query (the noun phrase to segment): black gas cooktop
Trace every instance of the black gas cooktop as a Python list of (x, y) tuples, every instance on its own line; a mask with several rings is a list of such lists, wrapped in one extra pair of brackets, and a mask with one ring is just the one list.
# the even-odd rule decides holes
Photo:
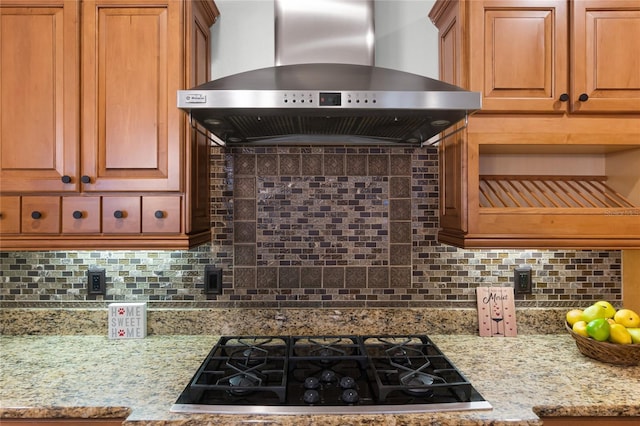
[(238, 414), (333, 414), (423, 412), (486, 409), (492, 408), (428, 337), (423, 335), (398, 335), (372, 336), (223, 336), (217, 342), (171, 409), (172, 412)]

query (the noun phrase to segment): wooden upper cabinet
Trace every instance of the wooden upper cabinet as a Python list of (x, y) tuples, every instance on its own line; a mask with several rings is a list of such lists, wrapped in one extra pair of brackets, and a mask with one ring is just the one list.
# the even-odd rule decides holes
[[(0, 5), (0, 162), (0, 235), (2, 248), (8, 250), (139, 248), (184, 249), (210, 241), (210, 143), (190, 127), (187, 115), (176, 106), (176, 92), (208, 81), (210, 73), (210, 28), (220, 13), (212, 0), (1, 0)], [(36, 208), (42, 209), (40, 219), (31, 217)]]
[(467, 2), (470, 9), (470, 70), (470, 90), (482, 92), (482, 111), (518, 111), (565, 112), (567, 102), (560, 99), (564, 93), (568, 97), (568, 27), (567, 0), (524, 1), (520, 0), (485, 0)]
[(82, 189), (89, 191), (126, 190), (181, 191), (180, 169), (183, 156), (179, 127), (180, 113), (175, 104), (176, 91), (181, 88), (181, 74), (183, 67), (181, 59), (181, 39), (179, 35), (181, 3), (174, 1), (159, 2), (143, 0), (125, 3), (106, 0), (83, 0), (82, 99), (83, 124), (82, 141), (82, 173), (92, 180)]
[(480, 0), (465, 2), (463, 7), (469, 10), (469, 48), (470, 90), (483, 92), (483, 112), (546, 112), (553, 113), (606, 112), (640, 113), (640, 3), (636, 0)]
[(440, 79), (482, 93), (482, 110), (470, 117), (465, 130), (440, 141), (440, 242), (466, 248), (509, 248), (634, 249), (640, 246), (639, 195), (640, 133), (638, 94), (640, 74), (640, 25), (637, 18), (640, 7), (639, 0), (437, 0), (429, 15), (439, 31)]
[[(76, 177), (79, 148), (79, 43), (77, 29), (79, 18), (79, 3), (75, 0), (3, 0), (0, 6), (0, 186), (1, 192), (40, 191), (77, 191), (80, 183)], [(63, 176), (69, 176), (69, 183), (63, 182)]]
[[(582, 0), (572, 2), (572, 30), (571, 49), (574, 53), (573, 58), (571, 79), (572, 107), (574, 111), (595, 112), (627, 112), (640, 113), (640, 0)], [(577, 98), (585, 95), (589, 98), (582, 102)]]
[[(189, 195), (189, 202), (186, 206), (185, 224), (187, 233), (197, 230), (210, 229), (210, 214), (211, 204), (209, 184), (210, 182), (209, 175), (211, 167), (211, 144), (203, 127), (197, 131), (190, 124), (188, 114), (181, 113), (182, 122), (181, 123), (184, 134), (186, 153), (190, 167), (185, 181), (186, 186), (185, 190)], [(193, 9), (187, 15), (192, 17), (190, 23), (190, 37), (191, 49), (187, 50), (187, 61), (190, 71), (187, 75), (186, 88), (191, 88), (209, 81), (211, 60), (210, 53), (211, 40), (209, 28), (215, 20), (218, 13), (217, 9), (206, 7), (204, 2), (190, 2), (186, 4)]]
[[(464, 132), (458, 132), (441, 141), (439, 147), (439, 159), (441, 172), (439, 176), (440, 190), (439, 202), (440, 206), (440, 227), (454, 233), (464, 233), (467, 229), (466, 180), (467, 170), (467, 154), (464, 142)], [(465, 14), (459, 14), (457, 8), (439, 8), (433, 12), (437, 17), (439, 31), (439, 50), (440, 54), (439, 71), (440, 79), (448, 83), (459, 86), (468, 86), (468, 82), (463, 79), (465, 75), (462, 71), (462, 54), (464, 47), (462, 34), (465, 23)]]

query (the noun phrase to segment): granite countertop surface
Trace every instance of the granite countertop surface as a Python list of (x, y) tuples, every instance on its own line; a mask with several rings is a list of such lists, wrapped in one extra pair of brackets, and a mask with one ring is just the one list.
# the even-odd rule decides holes
[(141, 339), (111, 340), (101, 335), (69, 335), (0, 336), (0, 418), (70, 418), (126, 418), (125, 424), (164, 425), (238, 425), (249, 424), (272, 425), (366, 425), (541, 424), (540, 415), (640, 416), (640, 366), (632, 367), (614, 366), (590, 359), (579, 353), (573, 340), (566, 334), (522, 335), (511, 338), (490, 338), (467, 334), (436, 334), (429, 336), (494, 407), (490, 410), (415, 414), (266, 416), (244, 415), (191, 415), (172, 413), (168, 410), (219, 337), (214, 335), (156, 335)]

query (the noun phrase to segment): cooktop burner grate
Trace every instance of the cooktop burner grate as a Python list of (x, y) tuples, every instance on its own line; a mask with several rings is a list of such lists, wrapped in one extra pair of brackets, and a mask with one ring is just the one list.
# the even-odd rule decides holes
[(194, 393), (204, 400), (217, 393), (221, 397), (229, 396), (230, 400), (239, 400), (252, 399), (255, 393), (260, 394), (259, 398), (271, 400), (274, 395), (280, 403), (285, 403), (288, 366), (288, 357), (289, 339), (281, 337), (222, 337), (209, 354), (190, 383), (190, 387)]
[(222, 336), (210, 352), (172, 408), (176, 412), (235, 413), (250, 411), (265, 414), (338, 413), (437, 411), (460, 409), (484, 409), (492, 408), (427, 336), (368, 336)]
[(453, 365), (426, 336), (365, 336), (364, 342), (370, 361), (371, 376), (375, 379), (378, 400), (385, 402), (392, 392), (400, 392), (410, 395), (427, 398), (432, 401), (443, 402), (470, 401), (472, 386)]

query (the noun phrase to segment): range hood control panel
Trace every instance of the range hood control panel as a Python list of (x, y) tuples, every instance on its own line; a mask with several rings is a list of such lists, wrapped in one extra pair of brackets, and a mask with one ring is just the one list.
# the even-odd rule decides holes
[(316, 94), (307, 92), (284, 92), (282, 102), (289, 107), (294, 105), (299, 107), (308, 106), (314, 106), (314, 99), (318, 100), (317, 106), (322, 107), (339, 107), (358, 106), (362, 104), (376, 104), (377, 93), (373, 92), (317, 92)]
[(319, 106), (341, 106), (341, 92), (320, 92), (319, 97)]
[(252, 93), (248, 91), (239, 95), (237, 90), (234, 97), (230, 92), (224, 91), (189, 90), (191, 91), (178, 91), (178, 107), (190, 109), (225, 108), (277, 108), (285, 107), (290, 108), (374, 108), (378, 109), (391, 108), (402, 108), (424, 106), (430, 96), (425, 93), (400, 92), (390, 93), (371, 91), (332, 91), (328, 92), (322, 91), (261, 91), (258, 96), (251, 98)]

